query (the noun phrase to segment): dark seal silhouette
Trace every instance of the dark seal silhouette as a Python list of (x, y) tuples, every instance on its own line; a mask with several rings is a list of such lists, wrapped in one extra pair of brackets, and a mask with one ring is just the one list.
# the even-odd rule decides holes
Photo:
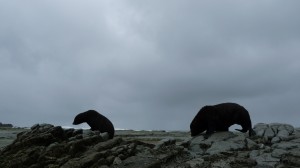
[(206, 136), (208, 136), (213, 133), (215, 132), (222, 131), (228, 131), (230, 126), (234, 125), (235, 124), (241, 125), (242, 129), (235, 129), (241, 132), (245, 132), (249, 131), (249, 136), (252, 136), (254, 132), (252, 128), (252, 125), (249, 113), (248, 112), (244, 107), (239, 105), (240, 104), (232, 103), (223, 103), (221, 104), (206, 106), (202, 107), (190, 124), (191, 136), (195, 136), (205, 131), (206, 131)]
[(89, 110), (85, 112), (79, 114), (74, 118), (73, 125), (77, 125), (86, 122), (91, 128), (91, 130), (98, 130), (102, 133), (104, 132), (108, 132), (110, 140), (111, 139), (114, 137), (114, 131), (115, 133), (114, 127), (111, 121), (107, 118), (96, 111), (94, 110)]

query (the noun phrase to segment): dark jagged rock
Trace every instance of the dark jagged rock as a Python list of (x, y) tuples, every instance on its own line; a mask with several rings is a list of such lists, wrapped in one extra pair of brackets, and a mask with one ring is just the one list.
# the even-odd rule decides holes
[(6, 128), (12, 128), (14, 126), (11, 124), (4, 124), (0, 122), (0, 129), (1, 127)]
[[(175, 146), (175, 140), (166, 141), (161, 145), (160, 149), (154, 149), (155, 145), (146, 143), (136, 140), (125, 140), (119, 136), (109, 140), (108, 134), (102, 134), (98, 131), (67, 129), (63, 129), (59, 126), (55, 126), (48, 124), (36, 124), (31, 127), (30, 130), (19, 133), (13, 143), (7, 146), (0, 151), (0, 167), (31, 167), (29, 168), (48, 167), (77, 168), (106, 166), (113, 167), (128, 167), (128, 165), (136, 165), (132, 167), (138, 166), (138, 163), (143, 163), (145, 159), (148, 160), (147, 165), (159, 165), (181, 152), (183, 148)], [(145, 150), (150, 154), (146, 157), (151, 157), (152, 159), (143, 158)], [(165, 151), (166, 147), (171, 149), (167, 152)], [(132, 159), (134, 163), (130, 163)]]
[[(234, 132), (220, 132), (212, 134), (209, 138), (204, 138), (203, 134), (191, 138), (188, 132), (137, 131), (129, 131), (117, 132), (113, 139), (109, 139), (108, 134), (102, 134), (98, 131), (67, 129), (63, 129), (59, 126), (55, 126), (48, 124), (36, 124), (29, 130), (19, 133), (16, 137), (15, 141), (0, 151), (0, 167), (19, 167), (40, 168), (38, 167), (53, 168), (59, 167), (66, 168), (82, 168), (86, 167), (97, 168), (123, 168), (121, 167), (132, 168), (138, 167), (147, 168), (171, 168), (175, 167), (186, 168), (195, 168), (202, 167), (206, 168), (215, 167), (235, 168), (244, 167), (273, 167), (277, 168), (286, 167), (300, 167), (300, 131), (287, 124), (259, 124), (254, 127), (257, 134), (256, 136), (250, 137), (242, 133)], [(270, 127), (274, 134), (265, 133)], [(273, 141), (274, 137), (279, 137), (281, 141)], [(288, 132), (287, 136), (284, 132)]]
[[(98, 158), (103, 156), (107, 157), (111, 154), (123, 154), (123, 159), (134, 152), (132, 148), (129, 153), (117, 153), (123, 151), (110, 151), (110, 148), (120, 145), (122, 139), (118, 138), (106, 141), (109, 138), (103, 138), (100, 134), (88, 135), (83, 134), (82, 130), (67, 129), (65, 130), (59, 126), (55, 126), (48, 124), (37, 124), (32, 126), (30, 130), (19, 133), (13, 143), (5, 147), (1, 152), (0, 167), (61, 167), (59, 166), (68, 167), (88, 167), (98, 163)], [(112, 164), (112, 161), (105, 159), (102, 164)], [(101, 148), (101, 144), (106, 146)], [(134, 145), (129, 146), (134, 148)]]

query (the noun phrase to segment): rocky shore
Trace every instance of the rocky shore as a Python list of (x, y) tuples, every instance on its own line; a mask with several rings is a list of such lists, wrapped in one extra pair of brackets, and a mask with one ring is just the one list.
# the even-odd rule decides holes
[(6, 128), (12, 128), (14, 126), (11, 124), (5, 124), (0, 122), (0, 129), (1, 127)]
[[(83, 168), (90, 167), (94, 168), (98, 167), (107, 168), (128, 167), (132, 168), (137, 167), (151, 168), (162, 167), (178, 167), (182, 168), (213, 167), (237, 168), (244, 167), (300, 167), (300, 129), (295, 129), (292, 125), (275, 123), (269, 124), (261, 124), (254, 125), (255, 136), (249, 138), (247, 134), (235, 132), (222, 132), (216, 133), (205, 139), (203, 135), (192, 138), (188, 132), (174, 131), (169, 132), (163, 131), (132, 131), (128, 130), (120, 131), (116, 131), (116, 135), (113, 139), (109, 139), (107, 133), (100, 134), (99, 132), (95, 131), (76, 129), (64, 129), (59, 126), (55, 126), (48, 124), (37, 124), (26, 130), (14, 132), (11, 136), (15, 135), (14, 140), (7, 144), (2, 145), (0, 152), (0, 167), (5, 167), (10, 168), (19, 167), (40, 168), (38, 167), (53, 168), (59, 167), (66, 168)], [(0, 132), (0, 143), (5, 138), (2, 129)]]

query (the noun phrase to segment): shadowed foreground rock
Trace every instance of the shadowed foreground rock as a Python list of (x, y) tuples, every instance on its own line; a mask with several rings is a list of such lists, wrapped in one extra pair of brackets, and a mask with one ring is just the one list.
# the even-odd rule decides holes
[(165, 167), (169, 168), (174, 167), (186, 168), (209, 167), (277, 167), (300, 167), (300, 135), (298, 130), (287, 124), (257, 124), (254, 128), (257, 135), (250, 138), (245, 134), (241, 133), (223, 132), (216, 133), (205, 139), (202, 135), (192, 138), (189, 137), (187, 132), (182, 133), (156, 132), (147, 131), (141, 132), (133, 131), (129, 134), (125, 133), (117, 133), (115, 139), (109, 139), (108, 134), (87, 130), (63, 129), (59, 126), (55, 126), (48, 124), (37, 125), (27, 131), (19, 133), (15, 141), (0, 151), (0, 167), (22, 167), (37, 168), (42, 167), (51, 168), (60, 167), (65, 168), (104, 167), (128, 167), (132, 168), (136, 167), (153, 168)]

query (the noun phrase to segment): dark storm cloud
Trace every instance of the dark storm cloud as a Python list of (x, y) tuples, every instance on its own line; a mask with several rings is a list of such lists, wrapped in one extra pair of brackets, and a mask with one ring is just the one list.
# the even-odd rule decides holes
[(45, 122), (60, 125), (71, 125), (73, 118), (77, 113), (90, 109), (98, 110), (111, 119), (117, 128), (146, 129), (189, 129), (189, 123), (203, 105), (232, 101), (242, 104), (249, 110), (254, 122), (284, 122), (299, 126), (295, 117), (298, 111), (299, 89), (300, 49), (299, 48), (300, 40), (299, 1), (263, 1), (240, 2), (234, 1), (185, 1), (124, 1), (120, 2), (104, 1), (91, 1), (87, 2), (73, 1), (37, 1), (19, 2), (1, 2), (0, 9), (0, 76), (1, 80), (0, 89), (1, 122), (10, 122), (16, 125), (27, 126), (40, 122)]

